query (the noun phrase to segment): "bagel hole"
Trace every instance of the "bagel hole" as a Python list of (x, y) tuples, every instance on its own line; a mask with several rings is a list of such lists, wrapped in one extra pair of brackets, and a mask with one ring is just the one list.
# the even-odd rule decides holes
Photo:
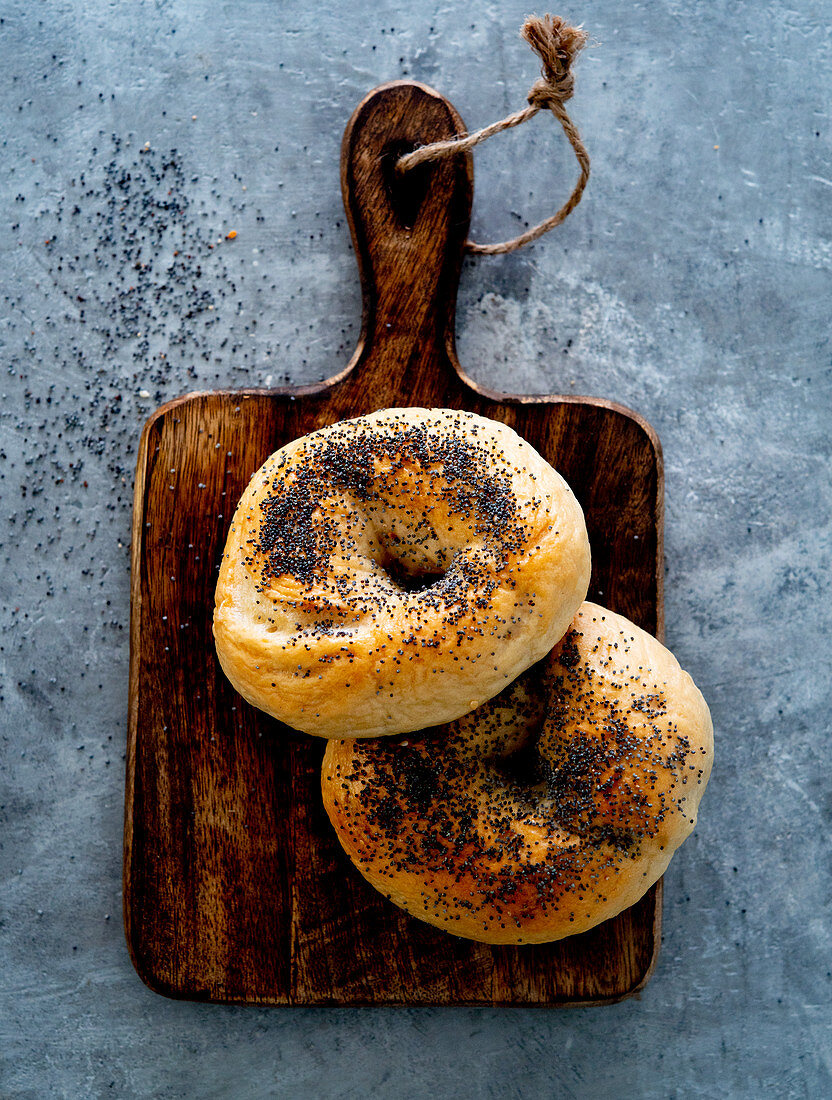
[(428, 189), (430, 164), (422, 164), (404, 173), (398, 173), (395, 168), (399, 159), (416, 148), (416, 143), (403, 141), (389, 143), (381, 157), (382, 173), (390, 204), (402, 228), (412, 229)]
[(521, 787), (536, 787), (546, 779), (546, 770), (537, 745), (537, 739), (529, 736), (522, 744), (507, 756), (493, 759), (493, 764), (498, 773), (506, 780)]
[(427, 590), (432, 587), (444, 578), (446, 571), (414, 571), (398, 559), (391, 558), (384, 562), (383, 568), (392, 582), (401, 590), (408, 593), (416, 593)]

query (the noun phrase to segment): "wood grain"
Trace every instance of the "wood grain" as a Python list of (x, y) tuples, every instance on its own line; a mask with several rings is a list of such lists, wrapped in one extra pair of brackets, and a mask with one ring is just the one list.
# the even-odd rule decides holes
[(346, 370), (324, 384), (280, 391), (215, 392), (189, 395), (160, 408), (145, 426), (139, 450), (134, 509), (129, 720), (124, 859), (124, 904), (127, 941), (138, 973), (151, 988), (173, 997), (264, 1004), (403, 1004), (584, 1005), (620, 999), (643, 986), (659, 947), (660, 883), (634, 907), (589, 933), (554, 944), (523, 948), (492, 947), (459, 940), (404, 915), (368, 886), (343, 854), (322, 809), (318, 784), (323, 744), (285, 728), (244, 703), (224, 678), (215, 657), (211, 629), (215, 577), (234, 507), (253, 472), (274, 449), (325, 424), (383, 407), (413, 405), (469, 409), (512, 425), (566, 477), (584, 508), (594, 555), (590, 596), (662, 637), (662, 477), (659, 442), (643, 419), (607, 401), (570, 397), (523, 397), (486, 391), (464, 378), (454, 351), (454, 305), (473, 192), (470, 155), (419, 169), (401, 186), (391, 170), (400, 151), (465, 130), (450, 103), (422, 85), (400, 82), (377, 89), (363, 101), (347, 127), (342, 148), (342, 186), (364, 290), (363, 333)]

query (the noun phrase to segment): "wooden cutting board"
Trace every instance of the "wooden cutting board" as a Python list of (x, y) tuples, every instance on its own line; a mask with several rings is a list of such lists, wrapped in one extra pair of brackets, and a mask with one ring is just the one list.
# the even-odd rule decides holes
[(346, 859), (323, 812), (318, 783), (324, 743), (285, 728), (245, 703), (226, 682), (215, 656), (211, 630), (214, 582), (234, 508), (251, 475), (274, 449), (323, 425), (387, 406), (465, 408), (510, 424), (566, 477), (585, 510), (594, 559), (590, 596), (662, 637), (662, 468), (658, 439), (642, 418), (607, 401), (569, 397), (526, 397), (485, 391), (463, 376), (454, 349), (455, 300), (472, 199), (472, 166), (469, 154), (420, 168), (398, 183), (392, 167), (403, 150), (465, 131), (462, 121), (448, 101), (422, 85), (401, 81), (373, 91), (357, 109), (344, 135), (341, 164), (343, 193), (364, 288), (363, 328), (357, 349), (348, 367), (327, 383), (288, 390), (198, 393), (168, 403), (146, 422), (139, 449), (133, 526), (131, 651), (124, 866), (124, 911), (128, 945), (138, 974), (152, 989), (173, 997), (260, 1004), (586, 1005), (621, 999), (645, 984), (658, 952), (661, 904), (660, 883), (630, 910), (584, 935), (542, 946), (492, 947), (458, 939), (409, 917), (375, 893)]

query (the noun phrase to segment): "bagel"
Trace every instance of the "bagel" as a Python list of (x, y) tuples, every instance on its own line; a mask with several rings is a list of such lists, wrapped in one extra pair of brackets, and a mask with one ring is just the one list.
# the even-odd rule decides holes
[(688, 674), (659, 642), (626, 619), (586, 602), (552, 653), (493, 700), (446, 727), (396, 739), (330, 741), (322, 767), (323, 803), (344, 849), (364, 877), (386, 897), (412, 915), (456, 935), (493, 944), (524, 944), (554, 941), (589, 929), (635, 903), (664, 872), (674, 851), (692, 831), (713, 760), (713, 731), (708, 707)]
[(508, 426), (471, 413), (451, 410), (390, 409), (327, 426), (276, 451), (253, 476), (236, 509), (220, 567), (215, 599), (214, 634), (218, 658), (231, 683), (248, 701), (292, 727), (323, 737), (392, 735), (451, 721), (491, 698), (548, 651), (565, 630), (587, 592), (590, 569), (589, 545), (582, 510), (563, 478)]

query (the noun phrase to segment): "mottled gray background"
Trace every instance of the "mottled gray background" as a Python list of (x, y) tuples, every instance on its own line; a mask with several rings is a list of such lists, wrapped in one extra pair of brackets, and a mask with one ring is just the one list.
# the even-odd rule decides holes
[[(459, 354), (476, 381), (513, 391), (599, 394), (637, 408), (660, 432), (667, 466), (667, 639), (712, 703), (718, 759), (697, 829), (667, 873), (663, 952), (645, 993), (618, 1006), (575, 1011), (238, 1009), (169, 1002), (147, 991), (131, 969), (121, 929), (121, 843), (128, 649), (128, 556), (133, 465), (141, 424), (157, 403), (190, 389), (321, 379), (342, 367), (356, 336), (360, 293), (337, 184), (339, 140), (354, 105), (377, 82), (408, 75), (438, 86), (475, 127), (521, 105), (537, 65), (517, 36), (525, 4), (367, 0), (327, 4), (161, 0), (120, 4), (93, 0), (0, 3), (0, 109), (2, 113), (0, 506), (2, 917), (0, 924), (0, 1092), (3, 1096), (408, 1097), (822, 1097), (832, 1095), (829, 722), (832, 169), (830, 0), (784, 7), (760, 0), (574, 3), (566, 14), (584, 21), (597, 41), (581, 62), (574, 111), (594, 161), (588, 197), (564, 227), (524, 253), (465, 265), (458, 322)], [(477, 152), (474, 235), (497, 240), (558, 205), (574, 180), (574, 162), (545, 117)]]

